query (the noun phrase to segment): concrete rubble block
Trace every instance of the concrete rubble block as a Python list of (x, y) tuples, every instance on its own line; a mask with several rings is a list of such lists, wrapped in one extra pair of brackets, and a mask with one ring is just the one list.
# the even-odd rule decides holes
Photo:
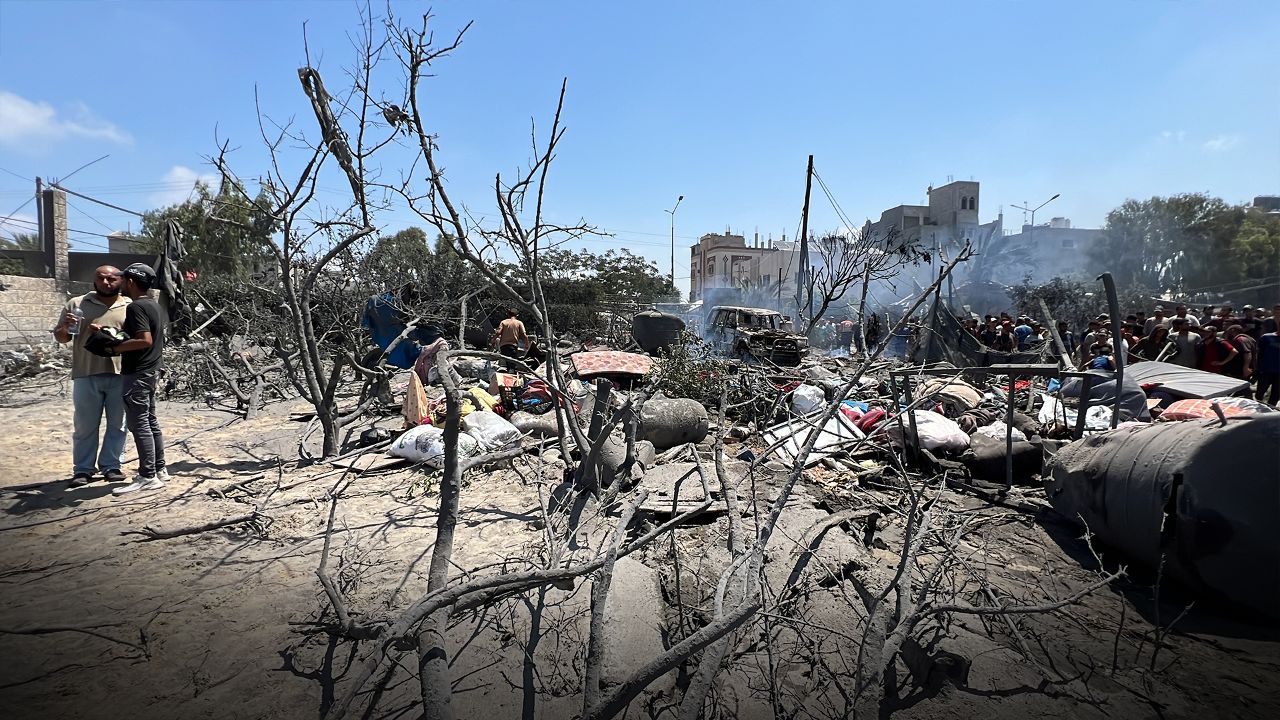
[(545, 438), (556, 437), (558, 433), (555, 412), (547, 412), (540, 415), (518, 411), (513, 413), (509, 419), (512, 424), (524, 434), (537, 438)]
[(692, 399), (679, 399), (653, 398), (644, 403), (641, 411), (638, 437), (651, 442), (660, 451), (686, 443), (700, 443), (708, 434), (710, 425), (708, 412), (702, 404)]
[(665, 652), (663, 641), (663, 601), (657, 572), (636, 560), (628, 557), (616, 561), (604, 609), (604, 624), (601, 680), (603, 685), (616, 685), (622, 683), (648, 662)]
[[(874, 564), (872, 553), (839, 525), (831, 527), (821, 534), (816, 551), (808, 552), (819, 535), (814, 528), (828, 520), (832, 514), (815, 506), (812, 499), (802, 495), (792, 495), (779, 518), (777, 530), (771, 537), (766, 549), (765, 575), (773, 587), (782, 587), (800, 562), (800, 582), (824, 584), (838, 582), (845, 574)], [(866, 519), (850, 520), (850, 526), (860, 528), (865, 525)]]
[[(639, 484), (649, 491), (649, 497), (641, 507), (644, 511), (662, 515), (677, 514), (694, 510), (707, 500), (693, 462), (664, 463), (648, 470)], [(727, 460), (725, 464), (725, 480), (728, 484), (728, 491), (734, 492), (738, 502), (738, 512), (745, 515), (749, 510), (749, 505), (742, 492), (742, 487), (747, 481), (748, 463), (736, 460)], [(715, 472), (714, 461), (708, 459), (702, 463), (707, 472), (707, 483), (714, 503), (705, 512), (719, 514), (728, 510), (724, 500), (726, 492)], [(762, 470), (760, 474), (765, 477), (772, 474)]]

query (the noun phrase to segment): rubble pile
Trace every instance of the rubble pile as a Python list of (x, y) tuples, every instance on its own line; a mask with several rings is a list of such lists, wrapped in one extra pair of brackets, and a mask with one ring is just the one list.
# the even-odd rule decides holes
[(70, 362), (70, 352), (58, 346), (40, 346), (23, 345), (0, 350), (0, 377), (30, 377), (51, 371), (68, 371)]
[[(568, 463), (583, 458), (553, 412), (559, 404), (592, 439), (593, 414), (638, 405), (635, 416), (601, 441), (601, 479), (607, 484), (625, 470), (627, 483), (682, 473), (692, 459), (687, 448), (710, 460), (719, 445), (732, 463), (780, 476), (802, 461), (810, 493), (832, 508), (865, 506), (875, 494), (901, 492), (905, 483), (947, 486), (994, 502), (1014, 496), (1074, 520), (1090, 518), (1090, 530), (1105, 538), (1153, 527), (1135, 544), (1156, 548), (1169, 497), (1186, 481), (1184, 465), (1168, 464), (1140, 490), (1121, 477), (1126, 470), (1099, 460), (1118, 438), (1141, 431), (1143, 438), (1198, 437), (1226, 423), (1263, 446), (1279, 447), (1280, 422), (1249, 424), (1274, 412), (1272, 408), (1242, 398), (1222, 397), (1232, 389), (1192, 369), (1152, 376), (1130, 371), (1119, 390), (1111, 372), (1079, 372), (1046, 363), (956, 367), (946, 362), (917, 366), (898, 359), (875, 360), (859, 376), (860, 358), (843, 353), (809, 357), (787, 367), (753, 357), (701, 356), (680, 350), (657, 357), (599, 347), (568, 350), (560, 360), (568, 379), (566, 397), (558, 399), (548, 382), (545, 365), (523, 373), (488, 359), (460, 358), (452, 366), (463, 387), (461, 454), (471, 456), (520, 447)], [(409, 383), (405, 430), (388, 452), (435, 468), (442, 467), (445, 402), (433, 356), (442, 348), (432, 345)], [(1247, 515), (1214, 505), (1219, 530), (1234, 541), (1215, 545), (1231, 553), (1274, 554), (1276, 542), (1252, 536)], [(1272, 598), (1280, 579), (1268, 576), (1249, 592), (1194, 572), (1181, 573), (1206, 589), (1257, 606), (1249, 597)], [(1155, 563), (1150, 554), (1135, 551), (1135, 559)], [(559, 457), (564, 438), (572, 458)], [(651, 509), (664, 506), (660, 489)], [(1245, 506), (1267, 505), (1261, 496)]]

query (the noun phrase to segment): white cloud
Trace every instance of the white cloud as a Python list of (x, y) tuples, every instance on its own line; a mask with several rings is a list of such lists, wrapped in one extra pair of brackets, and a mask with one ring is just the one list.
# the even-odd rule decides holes
[(1180, 143), (1184, 141), (1186, 135), (1185, 131), (1181, 130), (1174, 131), (1168, 130), (1163, 130), (1160, 135), (1160, 139), (1167, 142), (1173, 142)]
[(70, 113), (62, 113), (46, 102), (32, 101), (10, 92), (0, 90), (0, 145), (18, 147), (36, 143), (47, 143), (73, 138), (100, 140), (121, 144), (131, 144), (133, 140), (131, 136), (111, 123), (96, 117), (85, 105), (77, 103)]
[(220, 177), (214, 173), (201, 174), (194, 170), (182, 165), (175, 165), (166, 172), (161, 181), (169, 187), (150, 196), (149, 201), (153, 207), (162, 207), (182, 203), (188, 200), (191, 196), (195, 186), (199, 181), (216, 190)]
[(1240, 142), (1242, 138), (1238, 135), (1219, 135), (1203, 143), (1203, 148), (1206, 152), (1223, 152), (1228, 151), (1236, 147)]

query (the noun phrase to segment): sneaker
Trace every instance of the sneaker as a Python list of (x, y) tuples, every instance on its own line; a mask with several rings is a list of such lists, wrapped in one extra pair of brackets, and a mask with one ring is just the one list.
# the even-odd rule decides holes
[(157, 477), (146, 477), (141, 475), (137, 475), (130, 484), (120, 487), (114, 488), (112, 491), (113, 495), (122, 495), (139, 491), (147, 491), (163, 489), (165, 487), (165, 483)]
[(170, 481), (170, 476), (166, 469), (162, 469), (158, 470), (156, 474), (156, 478), (162, 482), (166, 483)]
[(103, 479), (108, 482), (120, 482), (126, 480), (126, 475), (119, 469), (113, 469), (103, 472)]
[(76, 473), (71, 480), (71, 485), (77, 487), (84, 486), (92, 482), (92, 475), (85, 473)]

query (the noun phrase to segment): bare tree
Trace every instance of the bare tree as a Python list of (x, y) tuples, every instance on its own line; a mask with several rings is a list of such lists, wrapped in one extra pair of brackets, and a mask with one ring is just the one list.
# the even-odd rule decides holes
[(866, 298), (871, 284), (891, 279), (905, 267), (930, 258), (918, 242), (905, 241), (897, 230), (893, 229), (883, 237), (864, 228), (849, 234), (829, 233), (813, 241), (810, 246), (816, 254), (818, 262), (811, 267), (808, 296), (813, 298), (814, 306), (805, 324), (805, 333), (810, 332), (822, 317), (845, 298), (851, 288), (861, 286), (858, 307), (858, 327), (862, 328)]

